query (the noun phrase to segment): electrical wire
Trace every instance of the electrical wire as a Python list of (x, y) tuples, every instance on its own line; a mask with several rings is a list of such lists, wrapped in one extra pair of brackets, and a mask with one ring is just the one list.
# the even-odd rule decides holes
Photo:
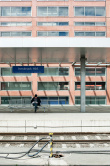
[[(37, 158), (37, 156), (45, 147), (50, 141), (50, 140), (47, 142), (46, 143), (42, 148), (32, 155), (29, 154), (36, 151), (33, 151), (34, 146), (37, 144), (39, 144), (37, 143), (44, 139), (45, 139), (47, 138), (42, 138), (38, 140), (27, 152), (23, 152), (13, 153), (0, 153), (1, 154), (7, 154), (7, 156), (3, 157), (5, 156), (0, 156), (0, 158), (11, 159), (18, 159), (23, 157), (27, 155), (30, 157), (34, 157), (33, 158), (36, 156)], [(21, 156), (15, 157), (7, 157), (11, 154), (23, 154)]]

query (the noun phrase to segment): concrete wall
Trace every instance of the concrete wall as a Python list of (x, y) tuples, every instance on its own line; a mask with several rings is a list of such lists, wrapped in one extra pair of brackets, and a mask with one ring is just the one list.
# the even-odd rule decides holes
[(2, 121), (1, 119), (0, 124), (0, 133), (7, 132), (14, 132), (18, 133), (27, 132), (110, 132), (110, 121), (108, 120), (86, 120), (70, 121), (72, 120), (66, 121), (68, 120), (62, 121), (52, 121), (54, 120), (48, 121), (41, 120), (37, 121), (33, 120), (29, 120), (9, 121)]

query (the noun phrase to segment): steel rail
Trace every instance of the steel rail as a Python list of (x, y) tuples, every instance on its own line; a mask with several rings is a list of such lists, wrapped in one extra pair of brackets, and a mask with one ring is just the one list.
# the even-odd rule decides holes
[[(100, 140), (53, 140), (53, 143), (61, 143), (65, 142), (70, 143), (74, 142), (74, 143), (78, 142), (76, 143), (83, 142), (87, 143), (92, 142), (110, 142), (110, 138), (109, 140), (107, 139), (104, 140), (104, 139)], [(19, 142), (24, 143), (35, 142), (39, 140), (0, 140), (0, 143), (15, 143)], [(48, 142), (48, 140), (42, 140), (38, 143), (47, 142)]]
[[(103, 134), (110, 134), (110, 132), (54, 132), (53, 135), (90, 135)], [(25, 133), (0, 133), (0, 136), (15, 136), (19, 135), (23, 136), (24, 134), (24, 136), (37, 135), (35, 136), (40, 135), (49, 135), (49, 132), (44, 132), (46, 133), (40, 132), (35, 132), (37, 133), (33, 132), (27, 132)]]

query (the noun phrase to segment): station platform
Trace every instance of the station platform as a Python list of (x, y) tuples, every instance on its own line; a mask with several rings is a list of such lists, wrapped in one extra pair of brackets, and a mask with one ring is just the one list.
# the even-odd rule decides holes
[(81, 114), (80, 110), (80, 106), (52, 106), (44, 112), (44, 111), (40, 109), (35, 114), (33, 109), (28, 110), (22, 109), (23, 110), (16, 109), (11, 112), (10, 109), (4, 106), (0, 106), (0, 133), (5, 132), (15, 132), (19, 133), (24, 132), (71, 132), (110, 132), (110, 106), (86, 106), (86, 112)]

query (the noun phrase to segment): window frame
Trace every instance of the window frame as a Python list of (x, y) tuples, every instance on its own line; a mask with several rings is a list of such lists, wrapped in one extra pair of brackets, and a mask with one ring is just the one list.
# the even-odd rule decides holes
[[(85, 96), (85, 105), (107, 105), (107, 96)], [(94, 97), (95, 99), (95, 101), (94, 99), (95, 103), (95, 104), (86, 104), (86, 97), (91, 97), (89, 98)], [(99, 97), (104, 97), (105, 99), (105, 104), (96, 104), (96, 99), (97, 98), (101, 98)], [(81, 104), (81, 99), (81, 97), (79, 96), (74, 96), (74, 101), (76, 101), (76, 98), (77, 97), (79, 97), (80, 99), (77, 99), (78, 100), (79, 100)], [(75, 102), (75, 105), (80, 105), (80, 104), (76, 104)]]
[[(46, 76), (50, 77), (48, 76), (52, 77), (51, 76), (57, 77), (61, 76), (59, 77), (65, 76), (66, 77), (67, 76), (67, 78), (70, 74), (70, 67), (43, 67), (45, 68), (49, 68), (47, 69), (52, 68), (53, 69), (54, 68), (58, 68), (58, 73), (59, 71), (59, 69), (62, 68), (68, 68), (68, 75), (40, 75), (39, 74), (38, 72), (37, 75), (39, 77), (48, 77)], [(45, 70), (45, 69), (44, 68), (44, 70)]]
[[(44, 81), (40, 82), (42, 81), (37, 81), (37, 90), (40, 91), (69, 91), (70, 89), (70, 81), (53, 81), (55, 82), (49, 81)], [(45, 90), (43, 89), (44, 90), (39, 90), (38, 87), (38, 83), (57, 83), (57, 87), (59, 83), (63, 83), (61, 82), (67, 82), (68, 84), (68, 89), (66, 90), (55, 89), (53, 90)]]
[[(1, 12), (0, 16), (3, 17), (32, 17), (32, 6), (1, 6), (0, 8)], [(27, 15), (23, 16), (25, 15), (21, 15), (19, 16), (17, 15), (13, 16), (12, 13), (12, 9), (17, 7), (21, 8), (21, 11), (23, 7), (29, 8), (27, 7), (31, 8), (31, 11), (29, 16)], [(10, 14), (7, 16), (3, 16), (2, 13), (2, 8), (5, 8), (8, 7), (10, 8)], [(17, 14), (16, 12), (15, 14)]]
[[(106, 6), (74, 6), (73, 8), (74, 12), (74, 17), (106, 17)], [(94, 7), (95, 9), (95, 16), (90, 15), (92, 16), (86, 16), (85, 13), (85, 7), (87, 8), (88, 7)], [(105, 15), (103, 16), (96, 16), (96, 8), (102, 8), (100, 7), (105, 7)], [(77, 8), (78, 7), (83, 7), (84, 9), (84, 15), (82, 15), (76, 16), (75, 13), (75, 8)]]
[[(69, 6), (37, 6), (37, 13), (36, 11), (37, 15), (36, 17), (69, 17)], [(57, 16), (49, 16), (48, 13), (48, 7), (56, 7), (57, 9)], [(46, 16), (39, 16), (38, 13), (38, 8), (40, 7), (46, 7), (47, 9), (47, 11)], [(68, 9), (68, 15), (66, 16), (59, 16), (59, 9), (60, 7), (65, 8), (67, 7)]]
[[(7, 82), (1, 81), (0, 84), (0, 90), (3, 91), (32, 91), (32, 81), (26, 81), (28, 82), (24, 81), (18, 81), (17, 82), (11, 81), (5, 81)], [(21, 82), (21, 85), (23, 83), (27, 83), (27, 82), (31, 83), (31, 85), (30, 88), (31, 86), (30, 90), (2, 90), (1, 88), (1, 84), (4, 83), (20, 83)]]
[[(26, 73), (31, 75), (7, 75), (9, 76), (5, 75), (7, 76), (3, 75), (2, 74), (2, 68), (7, 68), (11, 70), (13, 68), (11, 67), (0, 67), (0, 76), (5, 77), (28, 77), (32, 76), (32, 73)], [(21, 74), (19, 73), (18, 73), (17, 74)], [(17, 73), (13, 73), (15, 74)], [(26, 74), (25, 72), (24, 74)]]
[[(37, 31), (37, 37), (69, 37), (69, 35), (69, 31)], [(48, 33), (52, 33), (50, 32), (54, 32), (58, 33), (58, 36), (50, 36), (52, 35), (48, 36)], [(68, 34), (67, 36), (60, 36), (59, 33), (61, 32), (67, 32)], [(38, 34), (39, 32), (43, 32), (47, 34), (46, 36), (39, 36)]]
[[(74, 37), (106, 37), (107, 34), (106, 31), (74, 31)], [(85, 33), (89, 32), (87, 33), (92, 32), (94, 32), (95, 33), (95, 36), (86, 36)], [(105, 36), (97, 36), (96, 34), (97, 32), (101, 33), (99, 32), (104, 32), (105, 34)], [(76, 36), (75, 34), (77, 32), (81, 32), (85, 34), (82, 36)]]
[[(105, 75), (102, 76), (104, 77), (108, 76), (106, 75), (107, 71), (107, 67), (85, 67), (85, 69), (88, 68), (95, 68), (95, 75), (94, 76), (89, 75), (91, 77), (95, 77), (93, 76), (98, 77), (101, 77), (98, 75), (96, 75), (96, 69), (99, 68), (104, 68), (105, 70)], [(76, 76), (78, 75), (75, 75), (75, 69), (78, 68), (80, 69), (80, 67), (75, 67), (74, 70), (74, 76), (76, 77), (80, 77), (80, 75)], [(85, 76), (88, 77), (88, 75), (87, 76), (85, 72)]]
[[(41, 27), (49, 26), (47, 27), (53, 26), (51, 27), (56, 26), (69, 26), (69, 22), (70, 21), (63, 21), (57, 22), (59, 21), (53, 22), (48, 22), (50, 21), (46, 22), (37, 21), (36, 24), (36, 26), (43, 26)], [(53, 24), (51, 25), (38, 25), (38, 23), (48, 23), (46, 24), (51, 23)], [(68, 25), (59, 25), (59, 23), (64, 23), (64, 22), (68, 23)], [(58, 25), (53, 25), (54, 23), (58, 23)]]
[[(81, 21), (82, 23), (85, 23), (83, 24), (85, 25), (75, 25), (75, 23), (79, 23), (80, 23), (80, 22), (79, 20), (79, 22), (78, 21), (74, 21), (73, 25), (74, 23), (74, 26), (91, 26), (91, 27), (95, 26), (96, 28), (96, 26), (101, 27), (99, 26), (103, 27), (102, 26), (106, 27), (106, 22), (95, 22), (91, 21), (93, 22), (87, 22), (89, 21), (83, 22)], [(95, 23), (95, 25), (86, 25), (85, 24), (86, 23)], [(96, 25), (98, 23), (105, 23), (105, 25)]]
[[(106, 85), (107, 84), (106, 81), (85, 81), (85, 91), (106, 91), (107, 90)], [(86, 83), (93, 83), (91, 82), (95, 83), (95, 89), (91, 90), (92, 89), (88, 90), (86, 88)], [(96, 89), (96, 84), (99, 82), (105, 83), (105, 89), (98, 89), (100, 90)], [(80, 87), (81, 85), (80, 81), (76, 81), (74, 83), (74, 90), (77, 91), (81, 91), (81, 89), (79, 90), (75, 88), (77, 86), (75, 84), (78, 82), (80, 83)]]

